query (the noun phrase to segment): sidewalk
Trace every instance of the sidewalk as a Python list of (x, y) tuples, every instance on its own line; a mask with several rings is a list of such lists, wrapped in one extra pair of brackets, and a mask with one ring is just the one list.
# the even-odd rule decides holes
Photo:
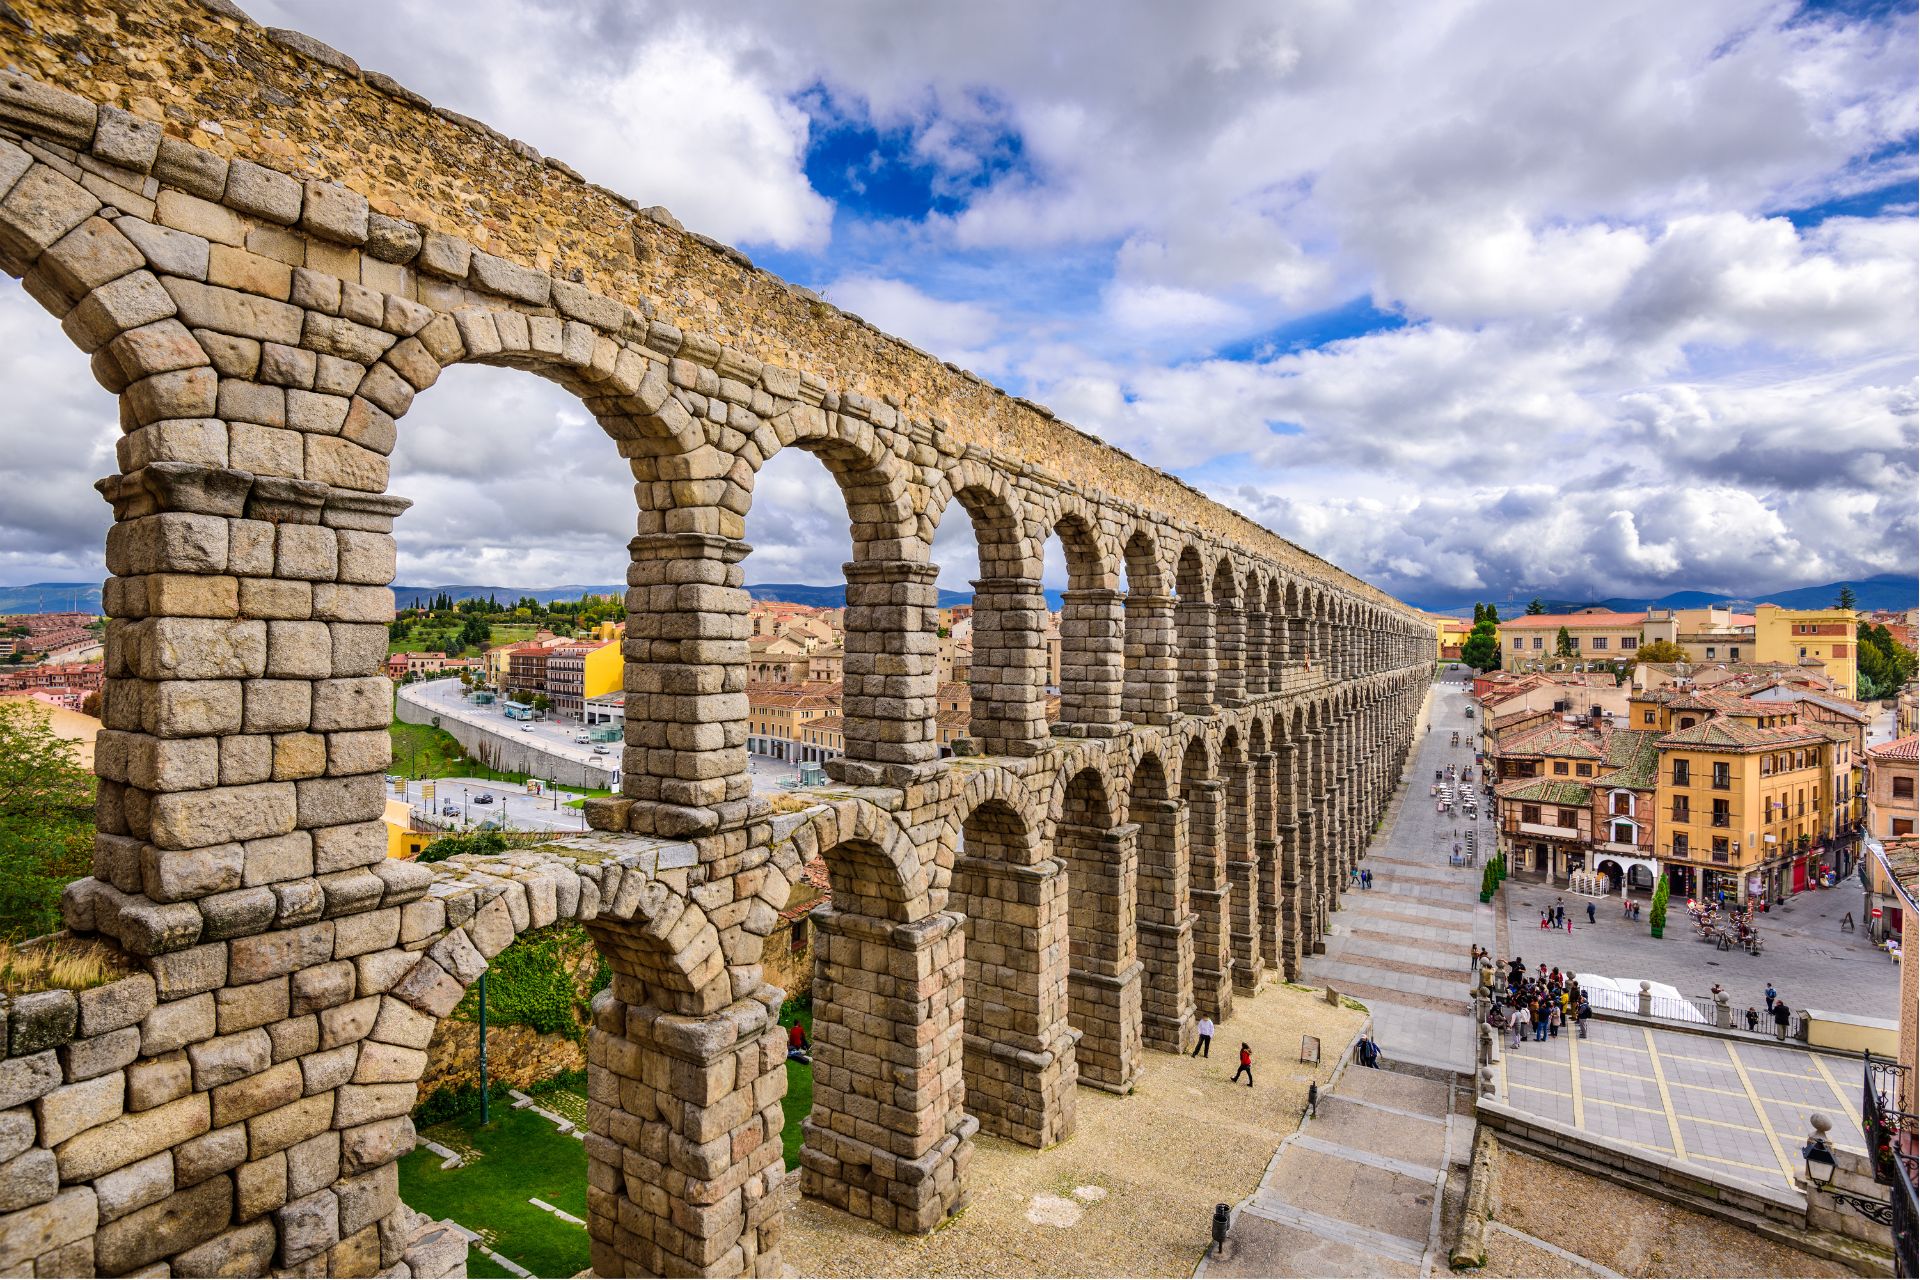
[[(1464, 834), (1470, 823), (1460, 814), (1438, 814), (1427, 792), (1435, 770), (1472, 767), (1472, 751), (1448, 745), (1455, 727), (1478, 733), (1478, 721), (1464, 718), (1468, 701), (1463, 683), (1450, 681), (1433, 684), (1421, 723), (1417, 724), (1406, 781), (1361, 866), (1373, 873), (1373, 890), (1345, 889), (1322, 955), (1310, 957), (1303, 968), (1303, 981), (1331, 986), (1369, 1005), (1378, 1042), (1386, 1059), (1457, 1072), (1473, 1072), (1475, 1051), (1467, 958), (1474, 943), (1496, 951), (1496, 907), (1479, 903), (1480, 868), (1449, 865), (1456, 827)], [(1485, 807), (1477, 828), (1483, 853), (1492, 848), (1492, 825)]]

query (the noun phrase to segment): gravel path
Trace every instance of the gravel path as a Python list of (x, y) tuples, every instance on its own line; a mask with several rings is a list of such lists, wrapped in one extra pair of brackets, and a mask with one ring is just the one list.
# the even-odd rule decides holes
[[(1324, 1086), (1365, 1016), (1359, 1009), (1328, 1006), (1318, 992), (1276, 984), (1254, 998), (1236, 998), (1234, 1017), (1215, 1038), (1223, 1056), (1206, 1061), (1149, 1051), (1142, 1085), (1128, 1098), (1083, 1088), (1077, 1093), (1077, 1133), (1044, 1153), (982, 1136), (969, 1172), (971, 1206), (929, 1237), (903, 1237), (805, 1199), (788, 1216), (783, 1250), (787, 1264), (801, 1275), (861, 1276), (1191, 1275), (1206, 1245), (1213, 1204), (1237, 1202), (1254, 1190), (1281, 1140), (1296, 1128), (1310, 1079)], [(1229, 1083), (1239, 1041), (1253, 1045), (1258, 1088)], [(1302, 1034), (1320, 1036), (1323, 1060), (1316, 1070), (1297, 1062)]]

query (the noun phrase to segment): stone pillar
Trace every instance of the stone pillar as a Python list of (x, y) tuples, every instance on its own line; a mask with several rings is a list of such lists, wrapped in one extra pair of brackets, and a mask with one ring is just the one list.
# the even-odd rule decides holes
[(1215, 604), (1214, 611), (1217, 663), (1215, 701), (1224, 707), (1246, 706), (1245, 666), (1246, 652), (1245, 616), (1237, 600)]
[(1272, 951), (1283, 977), (1290, 981), (1298, 977), (1300, 950), (1299, 904), (1302, 893), (1300, 847), (1302, 830), (1296, 810), (1298, 791), (1298, 744), (1288, 739), (1278, 741), (1275, 754), (1276, 830), (1275, 888), (1273, 909), (1270, 921), (1273, 931)]
[(1232, 761), (1223, 765), (1224, 799), (1222, 826), (1226, 877), (1230, 891), (1227, 920), (1229, 952), (1232, 958), (1232, 984), (1239, 993), (1252, 993), (1258, 989), (1263, 961), (1258, 951), (1257, 905), (1257, 869), (1253, 844), (1253, 805), (1252, 768), (1244, 761)]
[(833, 779), (852, 785), (902, 785), (940, 770), (935, 722), (938, 664), (936, 567), (925, 563), (890, 559), (855, 561), (844, 566), (847, 582), (846, 636), (843, 676), (844, 756), (826, 761), (824, 768)]
[(1060, 720), (1053, 731), (1064, 736), (1093, 737), (1115, 736), (1127, 727), (1122, 721), (1128, 618), (1122, 593), (1111, 589), (1070, 589), (1064, 593), (1061, 627), (1062, 649), (1060, 684)]
[(814, 1104), (804, 1127), (802, 1192), (902, 1233), (927, 1233), (965, 1205), (964, 1180), (979, 1122), (966, 1113), (963, 1069), (964, 933), (960, 914), (948, 910), (908, 923), (848, 914), (826, 906), (812, 914), (815, 938)]
[(1227, 877), (1224, 832), (1225, 783), (1215, 779), (1191, 784), (1189, 803), (1191, 897), (1195, 914), (1193, 977), (1195, 1003), (1199, 1013), (1223, 1022), (1230, 1015), (1232, 1004), (1232, 964), (1227, 927), (1231, 890)]
[(1341, 885), (1336, 882), (1333, 849), (1335, 837), (1331, 804), (1330, 754), (1332, 750), (1328, 732), (1309, 735), (1312, 757), (1310, 790), (1313, 815), (1312, 831), (1314, 839), (1312, 844), (1315, 890), (1311, 949), (1317, 955), (1326, 951), (1324, 940)]
[(952, 902), (966, 913), (965, 1058), (966, 1104), (985, 1132), (1036, 1148), (1050, 1147), (1070, 1135), (1074, 1128), (1075, 1033), (1068, 1024), (1067, 947), (1069, 881), (1059, 861), (1047, 859), (1026, 867), (995, 859), (960, 856), (953, 867)]
[(974, 647), (971, 671), (971, 734), (976, 750), (985, 755), (1032, 756), (1044, 751), (1052, 741), (1045, 715), (1046, 653), (1044, 638), (1047, 611), (1041, 587), (1035, 579), (1001, 577), (974, 581)]
[(1141, 964), (1138, 953), (1135, 913), (1138, 825), (1129, 823), (1105, 830), (1061, 822), (1056, 827), (1055, 849), (1066, 862), (1071, 890), (1069, 965), (1070, 1018), (1081, 1037), (1077, 1051), (1079, 1082), (1112, 1092), (1129, 1093), (1139, 1073), (1142, 1031)]
[(1245, 694), (1248, 699), (1265, 698), (1270, 692), (1277, 692), (1277, 685), (1272, 682), (1271, 617), (1263, 606), (1257, 609), (1249, 608), (1245, 615), (1246, 639), (1244, 669)]
[(1258, 990), (1266, 967), (1273, 958), (1270, 949), (1276, 890), (1277, 854), (1272, 835), (1272, 804), (1275, 757), (1270, 751), (1250, 756), (1246, 862), (1229, 862), (1229, 873), (1234, 886), (1233, 950), (1236, 988), (1246, 993)]
[(1290, 691), (1285, 677), (1292, 664), (1292, 628), (1289, 620), (1283, 612), (1275, 612), (1269, 618), (1271, 630), (1268, 659), (1269, 691), (1278, 694)]
[(1171, 596), (1128, 592), (1124, 600), (1125, 632), (1125, 678), (1121, 712), (1123, 719), (1135, 724), (1165, 725), (1172, 722), (1178, 709), (1177, 637), (1174, 620), (1175, 599)]
[(786, 1090), (786, 1037), (776, 1018), (779, 992), (763, 987), (764, 999), (747, 1000), (703, 1017), (673, 1013), (628, 999), (645, 994), (621, 975), (595, 998), (588, 1038), (588, 1227), (593, 1271), (602, 1276), (639, 1274), (705, 1276), (780, 1275), (779, 1234), (785, 1170), (781, 1160), (782, 1100)]
[(1193, 985), (1195, 915), (1190, 906), (1188, 860), (1189, 835), (1186, 806), (1177, 800), (1134, 801), (1128, 814), (1140, 824), (1137, 911), (1142, 979), (1143, 1040), (1149, 1046), (1173, 1052), (1184, 1052), (1192, 1047), (1196, 1022)]
[[(710, 834), (743, 826), (754, 809), (746, 749), (747, 700), (745, 696), (747, 608), (740, 563), (750, 548), (740, 540), (694, 532), (639, 535), (630, 542), (624, 684), (627, 700), (622, 792), (633, 801), (625, 816), (628, 830), (673, 838)], [(619, 809), (604, 806), (598, 813), (617, 818)]]
[(1211, 715), (1218, 709), (1214, 700), (1214, 681), (1217, 668), (1212, 607), (1197, 592), (1180, 594), (1177, 601), (1179, 711), (1193, 715)]

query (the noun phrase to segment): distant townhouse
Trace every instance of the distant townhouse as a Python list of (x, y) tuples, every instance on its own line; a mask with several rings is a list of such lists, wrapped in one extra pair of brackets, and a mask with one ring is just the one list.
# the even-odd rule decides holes
[[(1537, 664), (1544, 667), (1558, 659), (1611, 661), (1631, 659), (1641, 642), (1641, 627), (1647, 615), (1590, 608), (1567, 614), (1523, 615), (1500, 622), (1502, 664), (1507, 671), (1521, 671)], [(1558, 636), (1563, 629), (1567, 632), (1569, 653), (1561, 653)]]
[(1867, 825), (1871, 836), (1884, 842), (1915, 834), (1920, 816), (1919, 782), (1920, 776), (1920, 738), (1910, 735), (1871, 747), (1867, 753)]
[(548, 650), (545, 669), (545, 690), (550, 700), (553, 717), (584, 722), (587, 702), (620, 688), (623, 680), (622, 643), (614, 640), (590, 640), (555, 646)]

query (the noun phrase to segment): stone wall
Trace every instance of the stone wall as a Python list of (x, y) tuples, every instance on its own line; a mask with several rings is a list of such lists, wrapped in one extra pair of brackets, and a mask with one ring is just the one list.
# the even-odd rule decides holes
[[(762, 952), (811, 856), (828, 864), (832, 904), (813, 913), (816, 1087), (801, 1158), (804, 1192), (901, 1231), (926, 1231), (965, 1204), (975, 1131), (1042, 1146), (1071, 1136), (1076, 1082), (1126, 1092), (1152, 1051), (1185, 1050), (1197, 1011), (1218, 1018), (1320, 943), (1399, 770), (1432, 662), (1419, 615), (1152, 471), (840, 314), (472, 123), (446, 117), (299, 35), (262, 31), (220, 1), (20, 3), (0, 13), (0, 97), (0, 262), (57, 321), (122, 407), (116, 471), (98, 486), (113, 507), (95, 872), (66, 893), (68, 928), (117, 942), (141, 973), (95, 992), (39, 991), (10, 1001), (0, 1079), (0, 1269), (24, 1273), (447, 1274), (464, 1252), (399, 1205), (396, 1174), (436, 1024), (516, 935), (579, 919), (613, 973), (588, 1030), (588, 1222), (598, 1274), (777, 1274), (788, 1185), (781, 1158), (784, 1045)], [(536, 850), (422, 866), (386, 860), (382, 813), (392, 690), (383, 674), (395, 557), (388, 459), (412, 403), (452, 364), (478, 362), (546, 376), (579, 397), (637, 480), (628, 597), (622, 794), (587, 804), (592, 831)], [(814, 452), (838, 478), (852, 528), (844, 705), (847, 752), (804, 812), (772, 818), (746, 771), (744, 542), (758, 468), (783, 447)], [(935, 530), (954, 500), (971, 514), (980, 551), (970, 739), (947, 761), (935, 743)], [(1072, 589), (1060, 724), (1045, 719), (1043, 547), (1064, 543)]]
[[(563, 1073), (586, 1070), (587, 1061), (583, 1044), (566, 1035), (539, 1032), (521, 1025), (488, 1025), (488, 1077), (493, 1084), (528, 1089)], [(477, 1022), (446, 1018), (437, 1025), (427, 1047), (428, 1059), (419, 1083), (419, 1097), (424, 1101), (443, 1089), (479, 1088), (479, 1028)]]

